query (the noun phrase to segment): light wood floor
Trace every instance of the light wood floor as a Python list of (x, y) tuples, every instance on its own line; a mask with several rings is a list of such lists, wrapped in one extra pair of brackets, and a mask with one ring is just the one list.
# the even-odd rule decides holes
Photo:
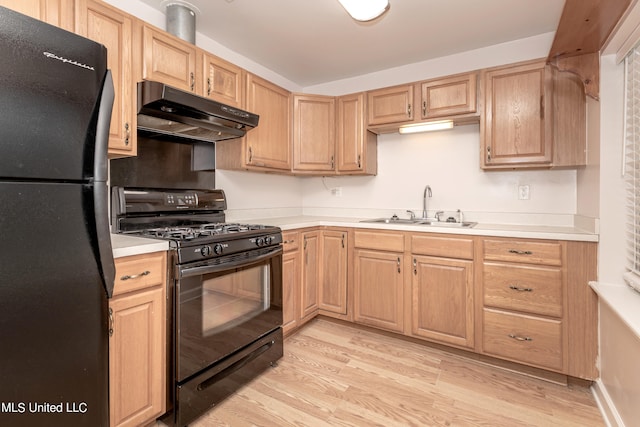
[(285, 340), (285, 355), (276, 368), (271, 369), (192, 424), (196, 427), (225, 426), (283, 426), (492, 426), (574, 426), (578, 427), (605, 426), (589, 389), (574, 385), (564, 386), (506, 371), (442, 351), (404, 340), (321, 319), (317, 319)]

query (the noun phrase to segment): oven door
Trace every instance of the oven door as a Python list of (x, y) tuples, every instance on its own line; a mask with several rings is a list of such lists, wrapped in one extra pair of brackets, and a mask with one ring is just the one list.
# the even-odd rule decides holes
[(215, 363), (241, 350), (282, 325), (282, 247), (263, 248), (218, 258), (196, 265), (179, 267), (175, 290), (176, 350), (175, 371), (177, 383), (183, 381)]

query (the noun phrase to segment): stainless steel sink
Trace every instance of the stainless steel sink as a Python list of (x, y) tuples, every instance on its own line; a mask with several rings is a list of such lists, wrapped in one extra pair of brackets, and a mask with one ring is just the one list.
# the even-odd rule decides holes
[(362, 220), (359, 222), (366, 223), (398, 224), (415, 225), (420, 225), (438, 227), (472, 228), (478, 223), (474, 222), (456, 222), (436, 221), (429, 219), (420, 218), (410, 219), (406, 219), (394, 217), (389, 218), (381, 218)]
[(433, 221), (431, 222), (423, 222), (419, 224), (424, 225), (439, 227), (450, 227), (467, 228), (471, 228), (478, 224), (475, 222), (457, 222)]
[(372, 223), (376, 223), (397, 224), (418, 224), (424, 221), (424, 219), (406, 219), (400, 218), (393, 217), (389, 218), (381, 218), (365, 220), (359, 222)]

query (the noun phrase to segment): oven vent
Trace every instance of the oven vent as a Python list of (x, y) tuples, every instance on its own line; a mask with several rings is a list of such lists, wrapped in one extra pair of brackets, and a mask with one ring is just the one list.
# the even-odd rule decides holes
[(166, 30), (167, 32), (193, 44), (195, 44), (196, 23), (196, 8), (189, 3), (177, 1), (169, 1), (166, 5)]

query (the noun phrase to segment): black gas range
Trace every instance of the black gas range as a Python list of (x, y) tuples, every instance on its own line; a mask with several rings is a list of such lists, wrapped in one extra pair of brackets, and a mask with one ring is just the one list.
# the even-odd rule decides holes
[(168, 361), (168, 411), (161, 421), (171, 425), (186, 425), (276, 362), (283, 355), (282, 332), (282, 236), (280, 228), (266, 225), (231, 223), (225, 222), (226, 199), (223, 190), (167, 190), (112, 187), (112, 227), (114, 232), (169, 241), (170, 250), (167, 295), (168, 303), (167, 324), (169, 348)]

